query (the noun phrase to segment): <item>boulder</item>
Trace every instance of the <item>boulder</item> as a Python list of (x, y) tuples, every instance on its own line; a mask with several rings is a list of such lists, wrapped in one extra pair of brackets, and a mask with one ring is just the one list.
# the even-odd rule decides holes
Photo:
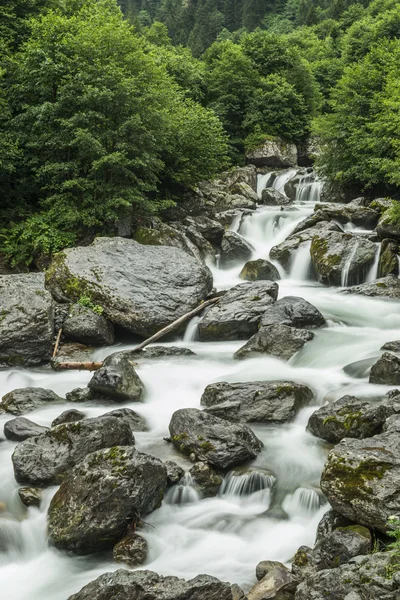
[(313, 393), (307, 386), (288, 381), (260, 381), (262, 382), (230, 383), (222, 382), (212, 384), (206, 387), (201, 399), (201, 404), (208, 408), (204, 409), (211, 414), (235, 422), (243, 422), (280, 423), (292, 420), (301, 408), (310, 404), (313, 398)]
[(48, 404), (55, 404), (64, 402), (65, 401), (52, 391), (41, 388), (24, 388), (14, 390), (4, 395), (0, 404), (0, 414), (5, 413), (9, 413), (15, 415), (21, 415), (34, 410)]
[(166, 469), (167, 477), (167, 485), (170, 486), (177, 484), (184, 475), (184, 471), (176, 462), (169, 460), (164, 462), (164, 465)]
[(333, 448), (328, 456), (321, 479), (321, 489), (326, 496), (333, 509), (354, 522), (385, 532), (387, 527), (387, 522), (390, 516), (398, 512), (400, 504), (400, 440), (397, 431), (390, 431), (361, 440), (346, 438)]
[(129, 445), (133, 443), (131, 429), (126, 423), (114, 417), (99, 417), (84, 420), (76, 423), (68, 423), (56, 426), (42, 434), (24, 441), (17, 445), (12, 456), (15, 478), (19, 483), (37, 486), (56, 485), (62, 481), (69, 470), (91, 452), (104, 448), (110, 448), (117, 445)]
[(234, 424), (194, 408), (192, 409), (181, 409), (175, 412), (172, 416), (169, 428), (171, 440), (177, 449), (187, 455), (194, 454), (199, 461), (206, 462), (225, 471), (236, 465), (241, 464), (256, 457), (263, 447), (262, 443), (247, 426)]
[(201, 261), (205, 261), (207, 259), (215, 260), (215, 251), (213, 247), (194, 226), (178, 221), (171, 224), (175, 235), (180, 234), (183, 238), (185, 242), (185, 246), (183, 249), (196, 258)]
[(217, 474), (213, 468), (205, 462), (196, 462), (189, 472), (192, 479), (192, 483), (203, 498), (213, 497), (217, 495), (223, 480), (221, 476)]
[(265, 280), (276, 281), (280, 280), (279, 270), (269, 261), (265, 259), (259, 259), (255, 260), (249, 261), (244, 265), (238, 277), (246, 281), (256, 281)]
[(238, 263), (250, 258), (254, 252), (254, 248), (238, 234), (232, 231), (225, 231), (221, 244), (221, 266), (226, 268), (231, 267)]
[(56, 418), (52, 422), (51, 426), (54, 427), (61, 424), (80, 421), (85, 418), (85, 414), (77, 409), (67, 409)]
[(247, 184), (253, 191), (257, 192), (257, 170), (255, 166), (251, 164), (241, 167), (235, 167), (224, 173), (220, 177), (220, 181), (229, 189), (234, 189), (235, 186), (241, 183)]
[(264, 141), (263, 145), (251, 151), (247, 152), (246, 157), (247, 161), (257, 167), (262, 167), (283, 168), (292, 167), (297, 164), (297, 148), (295, 144), (289, 143), (279, 138), (275, 137), (273, 138), (268, 138)]
[(98, 370), (94, 374), (88, 385), (89, 389), (96, 393), (102, 394), (117, 401), (142, 401), (144, 396), (144, 386), (136, 372), (134, 366), (135, 364), (130, 352), (117, 352), (107, 357), (103, 362), (103, 366)]
[(260, 329), (256, 334), (252, 336), (248, 342), (235, 353), (234, 358), (240, 359), (256, 357), (265, 354), (279, 358), (283, 360), (288, 360), (304, 347), (306, 342), (314, 339), (314, 333), (306, 330), (293, 328), (286, 325), (274, 324), (276, 325), (265, 326)]
[(0, 275), (0, 367), (36, 365), (50, 360), (52, 353), (54, 330), (54, 305), (50, 293), (44, 289), (44, 276), (40, 273), (29, 273), (25, 274)]
[(89, 308), (80, 304), (74, 304), (70, 307), (69, 314), (63, 324), (63, 334), (67, 339), (89, 345), (98, 346), (105, 346), (114, 344), (114, 328), (111, 322), (106, 319), (100, 314)]
[(43, 491), (38, 488), (33, 488), (23, 487), (18, 489), (18, 494), (21, 501), (26, 507), (40, 507), (42, 501), (43, 495)]
[(322, 407), (312, 414), (308, 422), (307, 428), (312, 434), (329, 442), (334, 444), (345, 438), (352, 438), (361, 439), (369, 437), (381, 432), (387, 416), (387, 411), (385, 405), (380, 405), (376, 406), (351, 396), (347, 395), (338, 400)]
[(146, 359), (150, 359), (167, 358), (171, 356), (195, 356), (195, 353), (191, 350), (187, 348), (178, 347), (170, 346), (149, 346), (138, 352), (131, 352), (132, 357), (136, 360), (141, 358)]
[(253, 210), (257, 208), (256, 202), (258, 199), (257, 195), (253, 191), (253, 195), (250, 199), (248, 194), (244, 195), (236, 193), (234, 194), (228, 193), (219, 198), (215, 203), (214, 210), (218, 213), (223, 212), (228, 210), (241, 209), (246, 209)]
[(277, 301), (276, 303), (267, 307), (261, 319), (261, 327), (279, 324), (297, 328), (318, 328), (327, 324), (323, 316), (317, 308), (301, 297), (290, 296), (286, 296)]
[[(78, 554), (86, 554), (111, 549), (126, 533), (128, 527), (133, 527), (146, 515), (160, 506), (166, 486), (167, 481), (165, 468), (161, 461), (151, 456), (137, 452), (135, 448), (127, 446), (116, 446), (109, 449), (99, 450), (90, 454), (70, 471), (51, 501), (48, 514), (48, 528), (50, 540), (57, 548), (72, 551)], [(95, 596), (89, 596), (93, 600)]]
[(139, 535), (135, 534), (125, 537), (113, 547), (113, 554), (114, 560), (119, 563), (124, 563), (132, 567), (135, 567), (143, 564), (146, 560), (148, 553), (148, 545), (145, 539)]
[(250, 590), (247, 595), (248, 600), (293, 600), (295, 591), (299, 581), (293, 575), (286, 566), (281, 563), (273, 561), (263, 561), (257, 565), (256, 574), (258, 581)]
[(74, 402), (78, 403), (83, 402), (88, 402), (93, 400), (95, 396), (94, 392), (88, 388), (75, 388), (70, 392), (66, 392), (66, 400), (69, 402)]
[(131, 409), (123, 407), (125, 408), (116, 409), (106, 413), (101, 417), (115, 417), (128, 424), (132, 431), (133, 432), (144, 432), (149, 430), (148, 426), (144, 418)]
[(30, 420), (23, 417), (18, 417), (6, 422), (4, 426), (4, 434), (6, 438), (12, 441), (23, 441), (31, 437), (39, 435), (48, 431), (49, 428), (38, 425)]
[(400, 340), (394, 340), (396, 341), (391, 341), (384, 344), (381, 348), (381, 350), (387, 350), (396, 353), (400, 353)]
[(197, 260), (178, 248), (162, 246), (146, 246), (129, 239), (119, 238), (98, 238), (92, 245), (68, 249), (60, 253), (55, 257), (46, 274), (46, 285), (56, 299), (61, 302), (76, 301), (83, 295), (89, 297), (92, 303), (103, 307), (103, 315), (113, 323), (141, 336), (148, 337), (199, 305), (212, 289), (212, 277), (210, 271)]
[(313, 213), (307, 217), (298, 224), (295, 228), (291, 234), (292, 236), (296, 234), (300, 233), (308, 229), (313, 228), (319, 223), (324, 222), (326, 223), (330, 221), (330, 218), (328, 214), (321, 210), (317, 210)]
[(385, 277), (388, 275), (393, 275), (397, 277), (399, 274), (399, 246), (397, 241), (388, 239), (384, 239), (381, 244), (381, 247), (379, 261), (379, 268), (378, 272), (380, 277)]
[(195, 578), (187, 581), (173, 577), (163, 577), (154, 572), (145, 570), (132, 571), (121, 569), (111, 573), (104, 574), (84, 587), (79, 593), (70, 596), (68, 600), (176, 600), (234, 600), (230, 584), (222, 582), (215, 578), (207, 575), (199, 575)]
[(364, 205), (365, 199), (361, 198), (353, 201), (345, 205), (335, 204), (316, 204), (314, 210), (320, 210), (327, 214), (330, 220), (333, 219), (344, 225), (349, 222), (353, 223), (357, 227), (361, 227), (367, 229), (374, 229), (378, 222), (380, 217), (380, 212)]
[(352, 286), (347, 289), (342, 291), (342, 293), (354, 294), (358, 294), (371, 297), (380, 297), (398, 299), (400, 298), (400, 279), (391, 275), (369, 282), (360, 285)]
[(391, 222), (391, 218), (388, 210), (382, 214), (376, 227), (376, 230), (381, 240), (388, 238), (393, 239), (400, 242), (400, 228), (398, 224)]
[(269, 305), (276, 300), (279, 288), (275, 282), (263, 281), (256, 282), (244, 282), (227, 291), (217, 303), (207, 310), (198, 326), (199, 337), (201, 341), (216, 341), (245, 339), (257, 332), (263, 314)]
[(272, 187), (268, 187), (262, 190), (261, 199), (261, 203), (265, 205), (272, 206), (279, 206), (291, 204), (291, 199), (281, 192)]
[(368, 271), (375, 259), (376, 251), (375, 244), (364, 238), (345, 233), (330, 231), (316, 233), (312, 240), (310, 252), (312, 263), (320, 281), (327, 284), (347, 286), (361, 283), (365, 278)]
[(224, 227), (224, 231), (230, 227), (234, 223), (232, 222), (236, 222), (239, 228), (242, 223), (245, 216), (251, 215), (254, 211), (247, 209), (233, 209), (221, 212), (214, 215), (214, 218)]
[(344, 517), (334, 510), (330, 508), (324, 515), (319, 523), (317, 528), (316, 539), (316, 544), (325, 539), (332, 532), (339, 527), (346, 527), (350, 525), (354, 525), (354, 523), (348, 519)]
[(190, 217), (186, 218), (185, 223), (194, 227), (201, 233), (204, 238), (214, 246), (220, 246), (225, 230), (224, 226), (215, 219), (211, 219), (206, 216), (197, 216), (195, 217)]
[(371, 383), (387, 385), (400, 385), (400, 357), (386, 351), (377, 362), (371, 366), (369, 381)]

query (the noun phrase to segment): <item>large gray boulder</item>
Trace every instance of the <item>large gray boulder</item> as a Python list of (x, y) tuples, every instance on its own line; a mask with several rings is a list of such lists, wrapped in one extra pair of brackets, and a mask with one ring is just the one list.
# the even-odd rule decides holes
[(142, 401), (144, 396), (144, 385), (137, 374), (134, 367), (135, 363), (129, 351), (114, 353), (105, 359), (101, 368), (95, 372), (88, 385), (89, 388), (92, 392), (104, 395), (117, 401)]
[(54, 329), (54, 304), (50, 294), (44, 288), (44, 276), (40, 273), (30, 273), (27, 274), (0, 275), (0, 367), (12, 366), (35, 365), (50, 360), (52, 352)]
[(256, 574), (258, 581), (250, 590), (247, 595), (247, 600), (293, 600), (295, 591), (299, 581), (293, 575), (286, 566), (281, 563), (273, 561), (263, 561), (257, 565)]
[(381, 239), (389, 238), (400, 242), (400, 229), (398, 224), (391, 221), (390, 214), (386, 210), (381, 217), (376, 227), (376, 230)]
[(257, 332), (263, 314), (269, 306), (276, 300), (279, 288), (275, 282), (263, 281), (244, 282), (227, 291), (218, 302), (207, 311), (198, 325), (199, 336), (201, 341), (217, 341), (241, 339), (248, 338)]
[(400, 358), (397, 356), (389, 352), (385, 352), (377, 362), (371, 366), (369, 381), (371, 383), (387, 385), (400, 385)]
[(277, 137), (273, 137), (269, 138), (266, 138), (263, 144), (259, 147), (246, 153), (246, 158), (248, 162), (258, 167), (286, 168), (296, 166), (297, 162), (297, 148), (295, 144), (287, 142)]
[(279, 206), (291, 204), (291, 199), (284, 194), (272, 187), (268, 187), (262, 190), (261, 199), (261, 203), (265, 205), (272, 206)]
[(48, 515), (48, 528), (50, 540), (57, 548), (71, 551), (81, 555), (111, 549), (126, 533), (129, 526), (134, 526), (143, 517), (161, 505), (167, 482), (165, 467), (159, 459), (138, 452), (131, 446), (116, 446), (109, 449), (104, 449), (90, 454), (73, 469), (64, 480), (50, 503)]
[(258, 260), (249, 261), (245, 264), (241, 271), (239, 275), (240, 278), (247, 281), (256, 281), (265, 280), (276, 281), (280, 280), (280, 275), (278, 269), (269, 261), (265, 259), (256, 259)]
[(210, 271), (197, 260), (178, 248), (162, 246), (146, 246), (129, 239), (119, 238), (98, 238), (91, 246), (68, 249), (58, 254), (53, 260), (46, 274), (46, 286), (59, 302), (76, 301), (83, 295), (89, 297), (94, 304), (102, 307), (104, 316), (112, 322), (136, 334), (148, 337), (195, 307), (205, 298), (212, 288), (212, 277)]
[(262, 382), (231, 383), (223, 382), (212, 384), (206, 387), (201, 399), (201, 405), (208, 407), (204, 409), (211, 414), (230, 421), (239, 422), (283, 423), (293, 419), (301, 408), (311, 403), (314, 394), (307, 386), (288, 381)]
[(86, 417), (84, 413), (76, 409), (67, 409), (60, 414), (57, 418), (53, 420), (51, 426), (54, 427), (66, 423), (73, 422), (77, 422), (82, 420)]
[(132, 432), (128, 424), (114, 417), (99, 417), (76, 422), (59, 425), (38, 436), (29, 438), (17, 445), (12, 456), (15, 478), (19, 483), (37, 486), (56, 485), (62, 481), (69, 470), (91, 452), (104, 448), (108, 448), (118, 445), (131, 445), (133, 441)]
[(115, 417), (119, 419), (128, 424), (133, 432), (141, 432), (148, 431), (149, 428), (144, 418), (131, 409), (124, 407), (125, 408), (116, 409), (108, 412), (101, 416), (104, 417)]
[(261, 327), (280, 324), (298, 328), (318, 328), (326, 325), (326, 321), (320, 311), (314, 306), (303, 298), (294, 296), (286, 296), (277, 301), (276, 303), (267, 307), (261, 319)]
[(350, 222), (358, 227), (362, 227), (366, 229), (372, 229), (377, 225), (380, 215), (379, 211), (364, 205), (366, 199), (360, 198), (344, 205), (335, 203), (333, 204), (315, 204), (315, 211), (321, 210), (328, 215), (329, 219), (333, 219), (342, 224)]
[(313, 237), (310, 250), (312, 263), (320, 281), (332, 285), (343, 285), (347, 286), (362, 283), (370, 268), (375, 259), (376, 251), (376, 247), (374, 243), (362, 237), (344, 233), (331, 231), (316, 233)]
[(218, 246), (221, 244), (222, 238), (225, 232), (225, 228), (218, 221), (203, 215), (204, 216), (188, 217), (186, 218), (185, 223), (193, 226), (201, 233), (204, 238), (214, 246)]
[(0, 414), (5, 413), (9, 413), (15, 415), (21, 415), (46, 405), (51, 404), (63, 403), (65, 401), (51, 390), (40, 388), (20, 388), (12, 391), (4, 395), (0, 404)]
[(400, 279), (390, 274), (389, 276), (383, 277), (371, 282), (369, 282), (359, 285), (352, 286), (347, 289), (342, 291), (342, 293), (354, 294), (358, 294), (371, 297), (380, 297), (392, 299), (400, 299)]
[(387, 530), (387, 522), (390, 516), (399, 512), (400, 506), (400, 439), (397, 431), (389, 431), (370, 438), (359, 440), (347, 438), (334, 447), (328, 456), (321, 479), (321, 488), (334, 510), (352, 521), (383, 532)]
[(68, 600), (234, 600), (230, 584), (222, 582), (215, 578), (207, 575), (199, 575), (195, 578), (187, 581), (173, 577), (163, 577), (154, 572), (145, 570), (131, 571), (121, 569), (112, 573), (106, 573), (87, 585), (78, 593), (70, 596)]
[(288, 360), (301, 350), (306, 343), (314, 338), (314, 333), (303, 329), (299, 329), (285, 325), (275, 324), (274, 325), (264, 326), (254, 335), (250, 339), (250, 340), (235, 353), (234, 358), (239, 359), (258, 357), (261, 355), (270, 355), (284, 360)]
[(12, 441), (23, 441), (27, 439), (41, 434), (46, 432), (48, 428), (39, 425), (23, 417), (16, 417), (16, 418), (6, 422), (4, 426), (4, 434), (6, 438)]
[(228, 230), (224, 235), (221, 244), (221, 266), (227, 268), (231, 267), (240, 262), (250, 259), (254, 251), (253, 246), (238, 234)]
[(114, 343), (114, 328), (111, 322), (104, 318), (102, 315), (95, 312), (90, 308), (77, 304), (73, 304), (70, 308), (68, 316), (64, 322), (62, 327), (64, 336), (69, 339), (80, 343), (94, 346), (111, 345)]
[(172, 442), (178, 450), (187, 455), (194, 454), (199, 461), (203, 461), (223, 470), (227, 470), (234, 466), (241, 464), (254, 458), (259, 454), (263, 446), (261, 442), (247, 426), (231, 423), (227, 421), (193, 408), (194, 409), (181, 409), (175, 412), (172, 416), (169, 428)]

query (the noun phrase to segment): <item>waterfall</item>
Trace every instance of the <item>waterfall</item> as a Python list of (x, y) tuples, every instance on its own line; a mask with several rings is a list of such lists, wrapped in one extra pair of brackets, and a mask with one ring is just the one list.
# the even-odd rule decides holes
[(273, 172), (269, 172), (261, 175), (259, 173), (257, 180), (257, 193), (260, 198), (263, 190), (268, 187), (271, 187), (283, 193), (286, 183), (292, 179), (297, 172), (297, 169), (292, 168), (278, 173)]
[(306, 281), (310, 279), (311, 263), (311, 256), (310, 251), (311, 245), (311, 241), (308, 241), (301, 244), (297, 250), (290, 271), (290, 277), (298, 281)]
[(374, 281), (378, 278), (379, 264), (380, 254), (381, 244), (376, 242), (375, 246), (376, 248), (376, 252), (374, 261), (368, 273), (366, 278), (366, 282), (370, 282)]
[(182, 478), (179, 483), (180, 484), (174, 486), (168, 491), (165, 499), (167, 503), (172, 504), (186, 504), (196, 502), (200, 500), (200, 496), (196, 489), (191, 475), (187, 472)]
[(226, 496), (230, 495), (235, 496), (246, 496), (251, 495), (262, 490), (271, 489), (275, 482), (275, 478), (271, 475), (262, 473), (258, 471), (252, 471), (244, 473), (231, 472), (227, 474), (222, 484), (219, 492), (221, 496)]
[(341, 287), (347, 287), (350, 283), (350, 276), (351, 278), (350, 271), (353, 260), (357, 251), (359, 244), (358, 240), (356, 239), (352, 250), (347, 258), (341, 274)]
[(276, 175), (272, 172), (268, 172), (264, 174), (259, 174), (257, 177), (257, 193), (259, 198), (261, 198), (262, 192), (265, 188), (270, 187), (270, 183), (272, 186), (272, 183)]
[(322, 500), (321, 495), (315, 490), (310, 488), (298, 487), (293, 494), (286, 496), (282, 505), (283, 508), (290, 517), (297, 516), (311, 516), (318, 511), (322, 504)]
[(320, 202), (321, 193), (323, 188), (323, 181), (319, 179), (314, 177), (314, 175), (307, 175), (302, 178), (297, 187), (296, 192), (296, 197), (295, 202), (311, 202), (315, 204)]
[(199, 323), (201, 319), (202, 318), (198, 316), (194, 316), (189, 322), (186, 329), (184, 334), (183, 339), (184, 342), (188, 342), (197, 341), (198, 339), (198, 323)]

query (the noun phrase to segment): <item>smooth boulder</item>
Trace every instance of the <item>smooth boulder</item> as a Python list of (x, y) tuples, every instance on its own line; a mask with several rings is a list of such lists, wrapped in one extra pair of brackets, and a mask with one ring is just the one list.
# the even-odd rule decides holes
[(268, 306), (261, 319), (261, 327), (279, 324), (297, 328), (305, 328), (307, 329), (323, 327), (327, 323), (319, 310), (314, 306), (303, 298), (294, 296), (286, 296), (277, 301), (274, 305)]
[(51, 501), (48, 513), (48, 528), (50, 541), (58, 548), (71, 551), (78, 554), (85, 554), (110, 549), (127, 533), (128, 526), (133, 526), (147, 514), (159, 507), (162, 501), (167, 482), (165, 467), (159, 459), (137, 452), (132, 446), (117, 446), (90, 453), (85, 459), (75, 466), (65, 479)]
[(383, 277), (371, 282), (367, 282), (363, 284), (352, 286), (342, 291), (342, 293), (353, 294), (358, 294), (371, 297), (381, 297), (391, 299), (400, 299), (400, 279), (392, 275)]
[(52, 422), (51, 426), (54, 427), (66, 423), (72, 422), (76, 422), (80, 421), (85, 418), (85, 414), (77, 409), (67, 409), (56, 418)]
[(294, 328), (286, 325), (276, 324), (262, 327), (251, 339), (234, 354), (234, 358), (241, 359), (258, 357), (264, 355), (273, 356), (282, 360), (288, 360), (304, 347), (306, 343), (314, 338), (314, 333), (307, 330)]
[(271, 137), (265, 139), (264, 143), (257, 148), (247, 152), (246, 157), (247, 161), (257, 167), (287, 168), (295, 166), (297, 163), (297, 148), (295, 144), (287, 142), (277, 137)]
[(27, 387), (14, 390), (4, 395), (0, 404), (0, 414), (5, 413), (9, 413), (15, 415), (21, 415), (46, 405), (51, 404), (61, 404), (64, 400), (51, 390), (40, 388), (31, 388)]
[(385, 352), (377, 362), (371, 366), (369, 381), (371, 383), (387, 385), (400, 385), (400, 358), (397, 356), (389, 352)]
[(139, 535), (135, 534), (125, 537), (113, 547), (113, 557), (116, 562), (123, 563), (133, 567), (143, 564), (146, 560), (148, 553), (148, 545), (145, 539)]
[(62, 328), (63, 334), (67, 339), (84, 344), (96, 346), (105, 346), (114, 344), (114, 328), (111, 322), (90, 308), (78, 303), (71, 305), (68, 316), (65, 320)]
[(280, 280), (279, 270), (269, 261), (265, 259), (256, 259), (258, 260), (249, 261), (245, 264), (240, 273), (238, 278), (248, 281), (256, 281), (265, 280), (276, 281)]
[(177, 449), (184, 454), (189, 455), (194, 454), (199, 461), (206, 462), (218, 468), (225, 470), (255, 458), (261, 451), (263, 444), (247, 426), (234, 424), (194, 408), (192, 409), (181, 409), (175, 412), (172, 416), (169, 427), (172, 442)]
[(132, 431), (133, 432), (144, 432), (149, 430), (146, 420), (140, 415), (131, 409), (126, 407), (118, 409), (116, 409), (108, 412), (102, 415), (102, 417), (115, 417), (128, 424)]
[(104, 395), (117, 401), (142, 401), (144, 396), (144, 385), (137, 374), (134, 367), (135, 363), (129, 351), (127, 352), (118, 352), (109, 356), (104, 360), (101, 368), (95, 372), (88, 385), (89, 389), (96, 393)]
[(4, 426), (4, 434), (6, 438), (12, 441), (23, 441), (31, 437), (39, 435), (48, 431), (48, 428), (39, 425), (23, 417), (16, 417), (16, 418), (6, 422)]
[(261, 203), (265, 205), (272, 206), (279, 206), (291, 204), (291, 199), (281, 192), (271, 187), (269, 187), (262, 190), (261, 199)]
[(233, 267), (240, 262), (251, 258), (254, 251), (253, 246), (238, 234), (232, 231), (225, 231), (221, 244), (221, 266), (225, 268)]

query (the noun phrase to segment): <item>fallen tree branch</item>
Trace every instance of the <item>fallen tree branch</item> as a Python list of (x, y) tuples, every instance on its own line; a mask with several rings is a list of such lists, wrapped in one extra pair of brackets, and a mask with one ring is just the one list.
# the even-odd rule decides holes
[(97, 370), (101, 368), (103, 364), (102, 362), (62, 362), (52, 361), (52, 368), (55, 370), (82, 370), (93, 371)]
[(53, 359), (57, 354), (59, 345), (62, 332), (62, 328), (60, 328), (58, 332), (52, 357)]

